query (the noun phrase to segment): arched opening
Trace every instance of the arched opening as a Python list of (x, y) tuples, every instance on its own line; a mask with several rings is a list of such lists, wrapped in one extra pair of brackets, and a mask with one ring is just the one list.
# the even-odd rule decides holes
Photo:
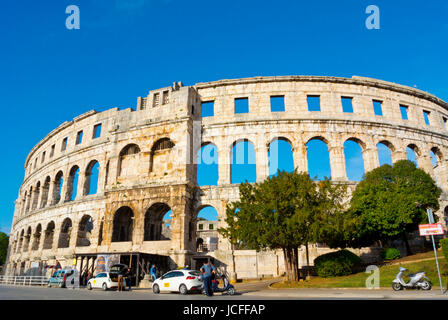
[(217, 185), (219, 176), (218, 159), (218, 148), (214, 144), (210, 143), (206, 143), (198, 150), (196, 166), (197, 170), (197, 183), (199, 186), (210, 185)]
[(103, 229), (104, 223), (105, 222), (101, 221), (99, 229), (98, 242), (98, 246), (102, 245), (103, 235)]
[(51, 179), (49, 176), (47, 176), (44, 183), (42, 187), (42, 194), (41, 199), (40, 208), (44, 208), (47, 204), (48, 200), (49, 190)]
[(173, 157), (170, 156), (171, 152), (175, 145), (169, 138), (163, 138), (156, 141), (151, 149), (150, 160), (150, 172), (160, 173), (164, 174), (171, 170), (173, 166)]
[(29, 251), (29, 245), (31, 238), (31, 236), (32, 232), (31, 227), (28, 227), (27, 231), (24, 237), (23, 252), (25, 252)]
[(290, 142), (285, 138), (276, 138), (269, 144), (268, 149), (269, 176), (273, 176), (277, 175), (278, 171), (294, 172), (294, 161), (293, 157), (292, 146)]
[(349, 181), (354, 181), (358, 182), (362, 179), (365, 173), (364, 162), (362, 151), (363, 151), (359, 141), (352, 139), (347, 139), (344, 144), (344, 152), (346, 172), (347, 177)]
[(77, 237), (76, 246), (83, 247), (90, 246), (91, 242), (90, 240), (93, 228), (94, 227), (93, 220), (90, 215), (84, 215), (81, 220), (79, 224)]
[(310, 177), (315, 180), (324, 180), (326, 177), (331, 178), (331, 170), (329, 152), (327, 144), (324, 139), (319, 137), (316, 137), (309, 140), (306, 145), (306, 149), (308, 165), (308, 172)]
[[(197, 217), (196, 246), (197, 252), (205, 252), (214, 251), (218, 249), (218, 215), (217, 211), (214, 207), (210, 206), (206, 206), (199, 210)], [(201, 239), (202, 241), (198, 240)]]
[(17, 253), (20, 253), (22, 249), (24, 239), (24, 235), (25, 231), (24, 232), (23, 228), (20, 234), (17, 250)]
[(234, 143), (231, 151), (231, 184), (242, 183), (246, 181), (250, 183), (256, 183), (256, 159), (255, 150), (253, 144), (249, 140), (245, 139)]
[(42, 231), (42, 227), (41, 224), (38, 224), (34, 233), (33, 241), (31, 250), (35, 251), (39, 249), (41, 235)]
[(52, 249), (53, 245), (53, 241), (55, 228), (55, 224), (52, 220), (50, 223), (49, 222), (45, 231), (45, 235), (44, 240), (43, 249)]
[(28, 199), (27, 191), (25, 191), (22, 203), (22, 208), (21, 213), (22, 217), (26, 212), (27, 201)]
[(73, 166), (69, 173), (67, 188), (66, 199), (66, 201), (73, 201), (76, 199), (77, 193), (78, 184), (79, 176), (79, 171), (80, 171), (78, 166)]
[(385, 164), (391, 165), (391, 166), (393, 165), (392, 158), (393, 145), (386, 141), (382, 141), (377, 144), (379, 163), (380, 167), (381, 166)]
[(134, 215), (132, 209), (126, 206), (117, 210), (114, 215), (113, 226), (112, 242), (123, 242), (132, 241), (133, 223), (134, 219)]
[(414, 163), (417, 168), (418, 166), (418, 158), (419, 152), (417, 147), (413, 144), (407, 146), (406, 151), (407, 160), (408, 160)]
[(72, 227), (72, 223), (71, 219), (67, 218), (62, 222), (61, 229), (58, 241), (58, 248), (68, 248), (70, 244), (70, 239)]
[(27, 213), (30, 212), (31, 206), (32, 197), (33, 193), (33, 187), (30, 187), (30, 189), (28, 195), (27, 203), (26, 207), (26, 211)]
[(34, 190), (34, 193), (32, 199), (33, 203), (32, 204), (32, 210), (33, 210), (37, 209), (40, 193), (40, 185), (41, 187), (40, 181), (39, 181), (36, 186)]
[(99, 165), (98, 161), (94, 160), (92, 160), (88, 165), (86, 169), (85, 175), (84, 190), (84, 195), (92, 195), (97, 193), (98, 184), (99, 172)]
[(119, 155), (118, 172), (118, 176), (123, 177), (130, 176), (134, 176), (138, 175), (139, 170), (140, 150), (139, 146), (135, 144), (129, 144), (122, 149)]
[(171, 240), (172, 209), (168, 205), (164, 203), (155, 203), (147, 210), (145, 214), (144, 233), (144, 241), (148, 241)]
[(54, 183), (53, 196), (53, 204), (56, 204), (60, 202), (62, 194), (63, 180), (63, 175), (62, 171), (59, 171), (56, 176), (55, 179)]
[(432, 165), (433, 167), (437, 167), (439, 163), (440, 160), (443, 160), (441, 151), (440, 150), (438, 147), (434, 147), (430, 150), (430, 154)]

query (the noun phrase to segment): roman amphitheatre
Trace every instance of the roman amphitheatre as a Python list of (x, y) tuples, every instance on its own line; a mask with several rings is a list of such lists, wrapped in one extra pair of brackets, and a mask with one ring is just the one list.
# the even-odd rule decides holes
[[(115, 255), (141, 272), (154, 262), (169, 269), (188, 265), (196, 267), (202, 257), (212, 258), (236, 278), (250, 278), (281, 275), (284, 271), (282, 252), (273, 251), (259, 252), (234, 249), (225, 238), (218, 234), (216, 246), (207, 250), (198, 250), (198, 214), (203, 208), (212, 207), (217, 211), (217, 225), (222, 227), (226, 204), (238, 199), (238, 183), (233, 174), (235, 153), (246, 149), (253, 153), (252, 182), (262, 181), (270, 175), (271, 144), (281, 141), (289, 146), (291, 160), (298, 171), (307, 171), (309, 166), (307, 155), (310, 140), (325, 144), (333, 181), (347, 184), (350, 191), (357, 185), (349, 173), (350, 167), (343, 148), (349, 142), (358, 146), (364, 172), (380, 166), (379, 145), (387, 149), (393, 162), (413, 155), (417, 165), (432, 176), (443, 191), (440, 201), (440, 210), (436, 213), (444, 224), (448, 206), (446, 158), (448, 154), (448, 104), (432, 94), (410, 87), (374, 79), (355, 76), (348, 78), (317, 76), (280, 76), (222, 80), (185, 86), (179, 81), (170, 86), (150, 91), (146, 97), (138, 97), (136, 107), (124, 109), (113, 108), (102, 112), (90, 111), (60, 125), (39, 142), (29, 153), (25, 161), (25, 176), (16, 201), (6, 271), (6, 275), (21, 274), (33, 267), (41, 268), (59, 263), (62, 267), (75, 265), (81, 270), (94, 268), (97, 255)], [(209, 185), (199, 185), (197, 177), (198, 160), (202, 150), (211, 150), (217, 180)], [(375, 247), (356, 250), (367, 262), (375, 253)], [(329, 251), (324, 245), (315, 244), (311, 250), (312, 257)], [(246, 109), (236, 111), (235, 106), (242, 101)], [(299, 266), (304, 264), (304, 251), (300, 252)], [(168, 227), (166, 223), (167, 211), (171, 215)]]

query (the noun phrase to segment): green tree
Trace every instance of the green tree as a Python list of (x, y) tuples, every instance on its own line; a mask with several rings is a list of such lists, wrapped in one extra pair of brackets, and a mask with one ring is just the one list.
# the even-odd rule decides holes
[(406, 232), (415, 231), (419, 224), (427, 222), (426, 208), (439, 209), (438, 199), (441, 193), (434, 181), (426, 172), (417, 168), (413, 162), (406, 160), (396, 161), (393, 166), (384, 165), (367, 173), (364, 178), (357, 186), (351, 199), (351, 210), (353, 214), (359, 217), (359, 226), (357, 230), (357, 246), (366, 245), (378, 240), (382, 242), (402, 237), (409, 255), (410, 249), (406, 236)]
[(6, 259), (7, 252), (9, 240), (9, 238), (5, 233), (1, 232), (0, 233), (0, 266), (4, 264)]
[[(261, 183), (250, 184), (246, 182), (239, 185), (240, 200), (227, 205), (225, 221), (228, 227), (218, 229), (233, 244), (256, 250), (268, 249), (282, 249), (284, 254), (286, 274), (289, 281), (298, 281), (298, 247), (317, 240), (322, 241), (324, 237), (336, 235), (343, 237), (336, 222), (339, 218), (335, 220), (332, 216), (340, 209), (345, 189), (341, 186), (333, 186), (329, 180), (320, 183), (320, 187), (311, 179), (307, 173), (297, 173), (297, 171), (290, 173), (279, 171), (277, 176), (270, 177)], [(335, 227), (328, 227), (322, 232), (319, 226), (330, 221), (335, 224)], [(331, 202), (336, 200), (337, 204), (332, 206)], [(341, 213), (337, 212), (338, 218)]]

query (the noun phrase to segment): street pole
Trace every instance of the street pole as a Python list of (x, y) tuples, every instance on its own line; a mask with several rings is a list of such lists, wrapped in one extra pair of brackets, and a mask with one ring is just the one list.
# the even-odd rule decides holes
[[(431, 235), (434, 251), (436, 262), (438, 274), (440, 285), (441, 293), (444, 294), (442, 281), (440, 271), (438, 260), (437, 252), (435, 244), (434, 236), (432, 235)], [(434, 223), (434, 219), (432, 211), (429, 207), (427, 210), (428, 218), (429, 223), (432, 224)]]

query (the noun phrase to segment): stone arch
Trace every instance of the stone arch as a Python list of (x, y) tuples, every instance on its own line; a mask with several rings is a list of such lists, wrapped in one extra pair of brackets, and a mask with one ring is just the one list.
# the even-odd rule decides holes
[(134, 220), (134, 214), (131, 208), (126, 206), (123, 206), (116, 211), (114, 215), (113, 224), (112, 238), (112, 242), (123, 242), (132, 241), (132, 236)]
[(25, 212), (27, 213), (30, 212), (31, 208), (31, 204), (33, 192), (33, 187), (31, 186), (29, 190), (27, 201), (26, 208)]
[(172, 164), (174, 157), (171, 156), (171, 152), (175, 145), (167, 136), (156, 141), (153, 145), (151, 149), (150, 158), (150, 172), (161, 173), (163, 174), (173, 169), (173, 164)]
[(279, 137), (272, 139), (268, 146), (268, 159), (269, 175), (272, 176), (277, 174), (278, 170), (290, 172), (294, 171), (294, 166), (293, 149), (292, 144), (290, 140), (284, 137)]
[(20, 235), (18, 239), (18, 242), (17, 253), (20, 253), (22, 249), (24, 239), (24, 235), (25, 231), (23, 228), (20, 233)]
[(47, 204), (48, 201), (49, 191), (51, 180), (50, 176), (47, 176), (42, 187), (42, 193), (41, 197), (40, 208), (44, 208)]
[(76, 246), (83, 247), (90, 246), (91, 244), (90, 238), (91, 238), (92, 231), (94, 227), (93, 218), (89, 215), (84, 215), (81, 219), (78, 228)]
[(43, 249), (52, 249), (53, 245), (54, 236), (55, 230), (55, 225), (54, 221), (50, 221), (47, 225), (47, 226), (45, 230), (45, 235), (44, 240)]
[(70, 169), (69, 174), (67, 181), (67, 185), (66, 196), (65, 201), (73, 201), (76, 199), (77, 195), (77, 190), (78, 186), (80, 169), (77, 165), (75, 165)]
[(32, 205), (31, 210), (33, 210), (37, 209), (39, 199), (40, 195), (40, 191), (41, 185), (40, 181), (38, 181), (35, 187), (33, 196), (32, 197)]
[(117, 173), (118, 171), (118, 176), (123, 177), (130, 176), (134, 176), (138, 174), (139, 163), (140, 157), (140, 147), (136, 144), (128, 144), (120, 151), (119, 155), (118, 168)]
[[(219, 236), (217, 232), (218, 218), (218, 212), (216, 208), (211, 205), (207, 204), (199, 207), (196, 212), (195, 216), (198, 217), (194, 220), (196, 220), (196, 251), (201, 252), (214, 251), (218, 249), (218, 240)], [(201, 242), (199, 239), (202, 239), (202, 244)], [(211, 225), (214, 228), (210, 228)]]
[(440, 149), (441, 148), (436, 147), (432, 147), (430, 150), (430, 154), (431, 160), (433, 167), (434, 167), (438, 166), (439, 162), (443, 160), (443, 155)]
[(232, 143), (230, 155), (230, 167), (231, 183), (241, 183), (247, 181), (251, 183), (257, 182), (256, 181), (257, 174), (256, 169), (256, 157), (254, 145), (250, 140), (244, 138), (237, 140)]
[(62, 223), (59, 237), (58, 242), (58, 248), (68, 248), (70, 244), (70, 240), (72, 228), (72, 222), (70, 218), (65, 218)]
[(210, 185), (217, 185), (219, 177), (219, 168), (218, 147), (214, 143), (210, 142), (204, 142), (198, 150), (196, 154), (196, 171), (197, 183), (199, 186)]
[(99, 172), (100, 166), (98, 161), (96, 160), (91, 160), (87, 166), (86, 168), (85, 175), (85, 179), (83, 189), (83, 195), (92, 195), (97, 193), (98, 184), (99, 180)]
[(379, 160), (379, 166), (381, 166), (385, 164), (393, 165), (392, 154), (395, 150), (394, 146), (389, 141), (385, 140), (381, 140), (381, 141), (377, 143), (378, 158)]
[(25, 252), (29, 251), (30, 247), (29, 245), (30, 243), (32, 233), (32, 229), (31, 226), (29, 226), (25, 235), (24, 234), (23, 248), (23, 252)]
[(360, 181), (365, 173), (365, 169), (363, 153), (365, 149), (365, 145), (360, 139), (351, 137), (347, 139), (344, 143), (344, 153), (345, 163), (346, 175), (349, 181)]
[(306, 151), (308, 166), (308, 172), (309, 176), (313, 179), (322, 180), (326, 177), (330, 178), (332, 173), (331, 172), (330, 157), (328, 145), (328, 140), (321, 136), (316, 136), (309, 139), (306, 144)]
[(412, 162), (418, 167), (418, 158), (421, 154), (421, 153), (418, 147), (414, 144), (409, 144), (406, 148), (406, 159)]
[(42, 231), (42, 225), (39, 223), (36, 228), (34, 233), (32, 246), (31, 249), (31, 250), (35, 251), (39, 249), (40, 242)]
[(171, 228), (172, 221), (168, 221), (167, 217), (172, 211), (169, 205), (165, 203), (158, 202), (151, 205), (147, 210), (145, 214), (144, 229), (144, 241), (152, 241), (167, 240), (171, 239)]
[(52, 198), (53, 200), (53, 204), (56, 204), (60, 202), (62, 195), (63, 177), (63, 173), (64, 172), (60, 171), (55, 175), (54, 185)]

